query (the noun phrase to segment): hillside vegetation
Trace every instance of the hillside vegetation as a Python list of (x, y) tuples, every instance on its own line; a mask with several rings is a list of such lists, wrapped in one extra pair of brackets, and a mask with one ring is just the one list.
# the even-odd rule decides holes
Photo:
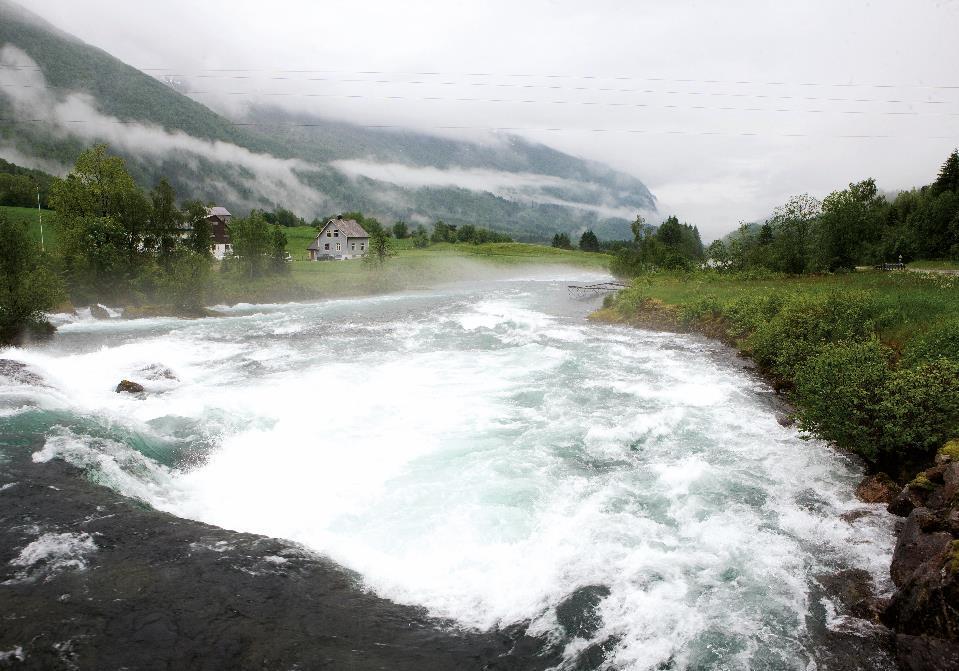
[[(271, 108), (255, 108), (238, 122), (254, 126), (240, 126), (161, 82), (50, 25), (16, 4), (0, 0), (0, 47), (14, 45), (38, 65), (52, 101), (77, 92), (87, 94), (99, 113), (124, 121), (155, 125), (170, 132), (181, 131), (197, 139), (229, 143), (273, 158), (302, 160), (305, 167), (294, 174), (304, 187), (281, 203), (251, 178), (250, 166), (232, 165), (209, 154), (156, 148), (111, 148), (126, 159), (127, 169), (141, 187), (151, 188), (164, 176), (183, 198), (219, 203), (238, 213), (284, 206), (307, 220), (335, 211), (363, 211), (385, 219), (416, 221), (442, 219), (451, 223), (483, 226), (528, 241), (546, 241), (557, 231), (576, 232), (591, 226), (601, 237), (621, 239), (629, 234), (627, 219), (597, 215), (591, 206), (603, 204), (634, 211), (655, 209), (655, 199), (638, 179), (519, 138), (505, 137), (499, 145), (489, 147), (416, 133), (364, 128), (310, 116), (294, 115)], [(413, 188), (362, 177), (351, 177), (327, 163), (347, 158), (446, 169), (453, 167), (540, 175), (569, 181), (567, 186), (543, 187), (511, 197), (446, 185)], [(27, 157), (68, 168), (88, 145), (106, 140), (88, 126), (60, 126), (17, 119), (12, 97), (18, 90), (0, 87), (0, 143)], [(544, 202), (557, 199), (585, 205), (583, 209)], [(236, 194), (226, 203), (224, 184)]]

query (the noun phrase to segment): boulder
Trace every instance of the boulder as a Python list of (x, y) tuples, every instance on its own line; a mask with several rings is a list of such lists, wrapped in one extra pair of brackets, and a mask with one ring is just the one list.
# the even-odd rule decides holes
[(896, 636), (896, 655), (899, 668), (905, 671), (952, 671), (959, 668), (959, 645), (951, 641), (923, 636), (916, 636), (901, 634)]
[(597, 610), (599, 603), (610, 594), (610, 590), (602, 585), (592, 585), (579, 588), (558, 605), (555, 610), (557, 620), (570, 637), (590, 638), (602, 624), (602, 619)]
[(891, 477), (884, 473), (879, 473), (865, 477), (858, 485), (855, 492), (857, 497), (861, 500), (867, 503), (882, 503), (891, 504), (896, 498), (901, 490), (899, 486), (893, 481)]
[(907, 517), (915, 508), (924, 507), (929, 493), (929, 491), (923, 488), (917, 487), (911, 483), (903, 488), (893, 501), (888, 505), (887, 510), (892, 514), (903, 517)]
[(140, 384), (136, 382), (125, 379), (123, 379), (117, 386), (115, 390), (118, 393), (124, 392), (127, 393), (140, 393), (144, 391), (144, 387)]
[(939, 530), (938, 520), (933, 512), (926, 508), (920, 507), (912, 510), (903, 527), (896, 544), (890, 569), (891, 576), (897, 587), (902, 587), (906, 582), (922, 565), (940, 558), (945, 552), (952, 540), (952, 534)]
[(944, 483), (942, 495), (946, 505), (952, 505), (959, 504), (959, 462), (952, 462), (945, 465), (943, 472), (943, 483)]
[(110, 319), (110, 314), (105, 308), (98, 304), (94, 304), (90, 306), (91, 316), (95, 319), (101, 320), (105, 320)]
[(25, 364), (18, 361), (6, 359), (0, 359), (0, 377), (5, 377), (21, 384), (35, 386), (44, 386), (44, 379), (34, 372)]

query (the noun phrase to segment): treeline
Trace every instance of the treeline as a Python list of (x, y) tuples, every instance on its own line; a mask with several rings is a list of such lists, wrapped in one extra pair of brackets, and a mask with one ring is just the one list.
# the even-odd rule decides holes
[(935, 181), (927, 186), (902, 192), (890, 200), (880, 193), (873, 178), (851, 184), (847, 188), (833, 192), (820, 202), (807, 194), (794, 197), (775, 211), (773, 216), (759, 227), (742, 226), (725, 240), (714, 241), (707, 250), (707, 256), (715, 267), (732, 271), (759, 268), (793, 274), (851, 270), (858, 266), (912, 260), (959, 259), (959, 151), (953, 151), (942, 166)]
[[(67, 178), (51, 180), (48, 203), (57, 212), (58, 243), (55, 255), (39, 255), (24, 223), (13, 223), (0, 216), (3, 243), (0, 254), (0, 341), (9, 342), (21, 331), (43, 331), (43, 314), (66, 296), (76, 305), (110, 302), (174, 307), (179, 313), (202, 313), (211, 286), (213, 233), (205, 203), (189, 201), (178, 207), (175, 191), (164, 178), (148, 193), (139, 187), (127, 170), (123, 159), (109, 154), (103, 144), (81, 153)], [(253, 211), (247, 218), (234, 218), (228, 227), (234, 255), (223, 266), (223, 272), (232, 273), (241, 280), (286, 270), (286, 237), (279, 225), (271, 225), (264, 212)]]
[[(879, 191), (873, 178), (849, 184), (847, 188), (833, 192), (821, 201), (807, 194), (795, 196), (774, 211), (773, 216), (760, 225), (743, 223), (736, 231), (704, 248), (697, 227), (679, 223), (677, 217), (670, 217), (657, 228), (647, 226), (640, 216), (633, 225), (634, 240), (623, 243), (600, 243), (615, 255), (610, 267), (616, 275), (627, 277), (658, 269), (691, 270), (700, 267), (733, 272), (761, 269), (789, 274), (848, 271), (863, 265), (870, 266), (900, 261), (952, 259), (959, 260), (959, 151), (953, 151), (942, 166), (935, 181), (927, 186), (901, 192), (890, 200)], [(568, 246), (569, 240), (556, 235), (553, 246)]]
[(0, 206), (29, 207), (37, 207), (39, 194), (40, 207), (48, 208), (50, 189), (55, 177), (42, 171), (24, 168), (4, 160), (0, 158)]
[(489, 229), (468, 224), (460, 225), (448, 224), (438, 220), (433, 226), (433, 231), (430, 237), (430, 241), (436, 243), (466, 243), (477, 244), (514, 242), (510, 236)]

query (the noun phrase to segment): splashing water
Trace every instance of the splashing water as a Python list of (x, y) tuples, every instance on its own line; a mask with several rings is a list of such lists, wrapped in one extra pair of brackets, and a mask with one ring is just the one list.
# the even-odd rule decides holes
[[(0, 422), (45, 433), (46, 443), (33, 460), (61, 458), (82, 466), (104, 485), (182, 517), (298, 541), (357, 571), (377, 594), (481, 630), (521, 622), (565, 645), (567, 660), (598, 644), (614, 668), (814, 668), (826, 623), (813, 618), (816, 576), (846, 568), (866, 569), (880, 590), (888, 590), (887, 569), (892, 546), (891, 522), (880, 509), (858, 503), (851, 494), (861, 469), (844, 456), (777, 423), (769, 391), (718, 346), (695, 338), (592, 324), (582, 318), (593, 305), (572, 301), (556, 275), (425, 293), (307, 304), (234, 307), (224, 317), (204, 320), (69, 321), (49, 347), (6, 352), (42, 375), (48, 386), (30, 388), (0, 379)], [(556, 611), (584, 589), (593, 595), (594, 619), (578, 629)], [(123, 377), (144, 382), (144, 398), (112, 392)], [(173, 374), (144, 380), (160, 364)], [(839, 515), (859, 511), (851, 523)]]

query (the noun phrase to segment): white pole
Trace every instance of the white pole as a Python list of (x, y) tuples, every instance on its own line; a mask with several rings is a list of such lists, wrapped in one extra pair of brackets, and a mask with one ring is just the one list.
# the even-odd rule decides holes
[(40, 195), (39, 186), (37, 186), (37, 191), (38, 213), (40, 226), (41, 240), (41, 251), (45, 252), (43, 231), (42, 220), (42, 211), (40, 205)]

